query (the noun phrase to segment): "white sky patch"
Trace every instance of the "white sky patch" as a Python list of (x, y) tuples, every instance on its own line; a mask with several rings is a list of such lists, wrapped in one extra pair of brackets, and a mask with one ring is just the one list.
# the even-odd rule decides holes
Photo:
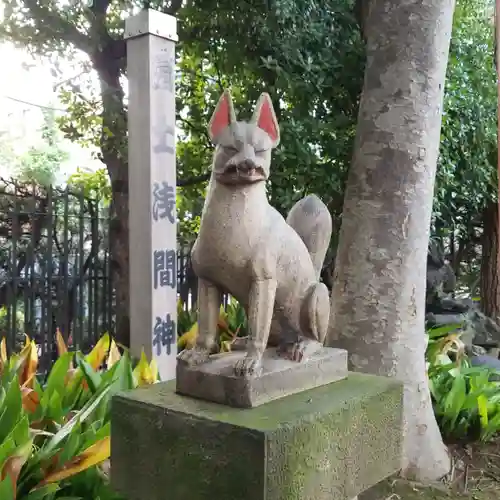
[[(0, 78), (0, 134), (9, 136), (16, 152), (20, 154), (31, 146), (36, 145), (41, 139), (40, 131), (43, 121), (42, 107), (54, 108), (57, 114), (65, 112), (64, 107), (57, 99), (57, 84), (77, 74), (73, 66), (60, 60), (60, 67), (62, 75), (56, 77), (52, 74), (50, 65), (45, 61), (35, 59), (25, 50), (14, 47), (11, 43), (5, 42), (0, 44), (0, 59), (7, 70), (6, 77)], [(94, 170), (103, 166), (101, 162), (92, 158), (92, 150), (81, 147), (69, 141), (65, 140), (62, 147), (70, 154), (69, 160), (62, 165), (59, 180), (61, 181), (76, 171), (77, 167), (89, 168)], [(0, 166), (0, 176), (7, 176), (13, 173), (8, 167)]]

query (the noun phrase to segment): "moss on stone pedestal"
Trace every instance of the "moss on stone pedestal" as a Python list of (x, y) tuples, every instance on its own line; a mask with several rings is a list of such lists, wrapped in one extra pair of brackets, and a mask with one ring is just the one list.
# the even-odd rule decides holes
[(399, 469), (402, 434), (402, 386), (392, 380), (360, 374), (351, 374), (345, 380), (277, 400), (253, 409), (237, 409), (180, 396), (175, 393), (175, 382), (164, 383), (139, 389), (114, 398), (112, 412), (112, 483), (130, 500), (347, 500)]

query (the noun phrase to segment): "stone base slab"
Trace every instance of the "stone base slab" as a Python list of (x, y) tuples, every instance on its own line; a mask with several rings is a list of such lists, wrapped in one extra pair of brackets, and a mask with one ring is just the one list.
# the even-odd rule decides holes
[(222, 354), (214, 356), (205, 364), (193, 367), (189, 367), (180, 361), (177, 365), (177, 392), (181, 394), (234, 407), (245, 408), (251, 408), (293, 394), (331, 383), (346, 378), (348, 373), (347, 360), (347, 351), (338, 349), (324, 347), (302, 362), (297, 362), (286, 359), (277, 355), (275, 349), (267, 349), (263, 358), (263, 370), (260, 376), (252, 378), (245, 378), (234, 375), (233, 368), (237, 360), (245, 356), (246, 352), (242, 351)]
[(279, 399), (252, 409), (239, 409), (182, 396), (176, 393), (175, 381), (157, 384), (115, 396), (112, 403), (111, 479), (113, 486), (130, 500), (348, 500), (400, 469), (402, 438), (402, 385), (391, 379), (349, 372), (347, 379)]

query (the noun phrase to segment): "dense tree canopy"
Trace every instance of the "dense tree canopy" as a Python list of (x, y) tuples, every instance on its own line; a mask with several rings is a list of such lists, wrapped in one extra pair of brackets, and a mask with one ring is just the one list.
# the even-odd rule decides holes
[(246, 119), (260, 92), (266, 90), (271, 94), (282, 131), (282, 143), (274, 158), (269, 189), (272, 202), (285, 213), (298, 198), (309, 192), (315, 192), (322, 196), (335, 214), (340, 215), (346, 171), (350, 161), (363, 69), (362, 45), (350, 2), (336, 0), (325, 2), (274, 2), (271, 8), (264, 2), (223, 5), (219, 2), (205, 2), (204, 8), (214, 13), (207, 23), (205, 11), (189, 4), (181, 15), (185, 16), (181, 35), (179, 101), (179, 108), (184, 118), (180, 118), (180, 124), (186, 132), (186, 141), (180, 145), (180, 174), (193, 173), (193, 165), (197, 165), (196, 173), (206, 172), (210, 161), (209, 146), (205, 129), (208, 119), (223, 88), (231, 86), (237, 112)]
[[(282, 129), (283, 142), (276, 156), (269, 190), (274, 203), (285, 212), (303, 193), (313, 191), (323, 195), (335, 214), (340, 212), (345, 174), (350, 158), (363, 70), (363, 51), (351, 1), (331, 0), (327, 2), (296, 2), (280, 0), (271, 4), (263, 1), (234, 3), (213, 1), (188, 1), (180, 8), (174, 1), (170, 6), (150, 5), (176, 14), (179, 20), (180, 38), (178, 54), (178, 125), (182, 132), (178, 154), (179, 185), (184, 185), (179, 201), (180, 215), (199, 212), (203, 185), (210, 163), (211, 152), (205, 127), (218, 97), (224, 87), (231, 87), (237, 107), (243, 117), (248, 114), (258, 95), (264, 89), (272, 94)], [(98, 1), (89, 9), (84, 4), (63, 7), (56, 1), (39, 6), (28, 0), (9, 0), (6, 4), (6, 19), (1, 29), (3, 36), (37, 53), (54, 59), (82, 50), (87, 56), (80, 65), (85, 77), (61, 84), (61, 97), (72, 113), (60, 120), (61, 127), (71, 139), (102, 146), (106, 140), (101, 133), (104, 109), (103, 91), (90, 86), (86, 71), (100, 69), (100, 58), (113, 57), (120, 75), (125, 73), (122, 17), (141, 4)], [(124, 143), (114, 140), (124, 161), (125, 157)], [(122, 119), (120, 134), (126, 136), (126, 123)]]
[[(210, 161), (210, 151), (205, 128), (216, 99), (224, 87), (231, 86), (241, 117), (248, 113), (258, 94), (265, 89), (271, 93), (281, 123), (283, 142), (276, 155), (269, 190), (273, 203), (284, 213), (299, 196), (314, 190), (325, 199), (334, 214), (339, 215), (342, 206), (344, 177), (350, 158), (363, 70), (362, 45), (350, 1), (300, 2), (287, 0), (244, 2), (201, 0), (180, 1), (172, 0), (167, 3), (150, 2), (149, 6), (176, 15), (179, 20), (180, 43), (178, 49), (178, 124), (182, 131), (178, 154), (179, 191), (179, 213), (187, 239), (196, 226), (196, 217), (200, 212), (202, 195)], [(113, 2), (109, 0), (64, 4), (54, 0), (41, 3), (34, 0), (7, 0), (0, 36), (52, 60), (57, 70), (57, 57), (82, 61), (79, 69), (84, 76), (61, 85), (61, 94), (71, 113), (60, 124), (68, 137), (97, 144), (110, 176), (113, 196), (111, 211), (114, 217), (112, 242), (118, 301), (121, 308), (119, 326), (121, 341), (128, 343), (128, 219), (126, 132), (126, 101), (123, 88), (126, 48), (123, 38), (124, 18), (144, 5), (138, 2)], [(97, 76), (98, 88), (88, 86), (90, 72)]]
[(496, 154), (497, 150), (496, 127), (496, 76), (494, 64), (494, 47), (493, 24), (488, 0), (459, 0), (456, 9), (445, 91), (444, 112), (434, 211), (434, 230), (438, 237), (454, 237), (465, 244), (469, 242), (481, 224), (482, 213), (490, 202), (496, 202)]
[[(241, 2), (230, 0), (171, 0), (167, 2), (151, 1), (148, 6), (177, 16), (180, 39), (177, 52), (177, 124), (180, 131), (177, 153), (178, 183), (178, 211), (181, 241), (191, 242), (197, 230), (211, 159), (211, 148), (206, 131), (208, 119), (223, 88), (231, 87), (237, 112), (243, 118), (248, 117), (258, 95), (265, 89), (271, 94), (282, 131), (282, 142), (274, 157), (268, 191), (273, 204), (284, 214), (299, 197), (314, 191), (325, 200), (334, 216), (336, 235), (340, 220), (346, 175), (351, 156), (364, 68), (364, 48), (355, 14), (354, 0), (307, 1), (285, 0)], [(111, 203), (114, 265), (123, 311), (123, 342), (127, 337), (128, 244), (127, 147), (125, 82), (126, 78), (126, 45), (123, 39), (124, 19), (144, 6), (143, 2), (102, 0), (67, 4), (54, 0), (5, 0), (5, 19), (0, 26), (0, 36), (48, 59), (57, 74), (61, 58), (74, 66), (76, 76), (60, 85), (60, 97), (70, 112), (59, 120), (59, 126), (69, 139), (98, 146), (101, 158), (109, 173), (113, 197)], [(482, 230), (485, 209), (495, 201), (495, 77), (493, 67), (492, 28), (486, 9), (490, 0), (458, 0), (447, 79), (441, 150), (434, 206), (433, 232), (446, 246), (457, 271), (461, 269), (460, 262), (467, 262)]]
[(433, 234), (441, 243), (457, 275), (463, 292), (476, 294), (480, 291), (483, 310), (495, 318), (500, 312), (500, 291), (497, 278), (498, 269), (496, 243), (498, 239), (497, 178), (497, 114), (496, 71), (494, 63), (494, 43), (493, 2), (489, 0), (459, 0), (456, 7), (445, 90), (444, 112), (434, 205)]

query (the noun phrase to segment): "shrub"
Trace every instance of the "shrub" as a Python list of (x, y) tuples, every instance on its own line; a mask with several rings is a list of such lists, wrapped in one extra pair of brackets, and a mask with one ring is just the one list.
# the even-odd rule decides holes
[(500, 429), (500, 373), (485, 366), (478, 366), (472, 367), (465, 350), (465, 346), (460, 339), (460, 325), (448, 325), (428, 330), (429, 340), (426, 355), (427, 367), (430, 387), (435, 414), (444, 437), (450, 440), (469, 440), (478, 439), (486, 441), (492, 438)]
[(128, 352), (121, 355), (115, 343), (107, 334), (102, 337), (92, 351), (86, 356), (79, 352), (75, 353), (68, 352), (61, 335), (57, 331), (57, 341), (59, 356), (42, 387), (36, 376), (38, 360), (36, 344), (27, 337), (25, 346), (20, 353), (7, 358), (4, 339), (0, 346), (0, 500), (54, 500), (60, 498), (114, 500), (119, 498), (109, 487), (105, 471), (98, 466), (110, 458), (110, 398), (114, 393), (157, 381), (158, 377), (155, 363), (148, 364), (144, 354), (134, 370)]
[(189, 309), (185, 306), (179, 298), (177, 305), (177, 332), (180, 337), (185, 333), (190, 330), (193, 325), (197, 322), (197, 311), (194, 309)]
[[(235, 340), (246, 336), (248, 332), (247, 319), (244, 308), (235, 300), (231, 298), (226, 308), (221, 305), (218, 323), (218, 347), (219, 351), (224, 352), (230, 351)], [(178, 324), (183, 326), (179, 329), (178, 350), (193, 348), (198, 334), (198, 323), (196, 311), (186, 311), (179, 300), (178, 307)]]

